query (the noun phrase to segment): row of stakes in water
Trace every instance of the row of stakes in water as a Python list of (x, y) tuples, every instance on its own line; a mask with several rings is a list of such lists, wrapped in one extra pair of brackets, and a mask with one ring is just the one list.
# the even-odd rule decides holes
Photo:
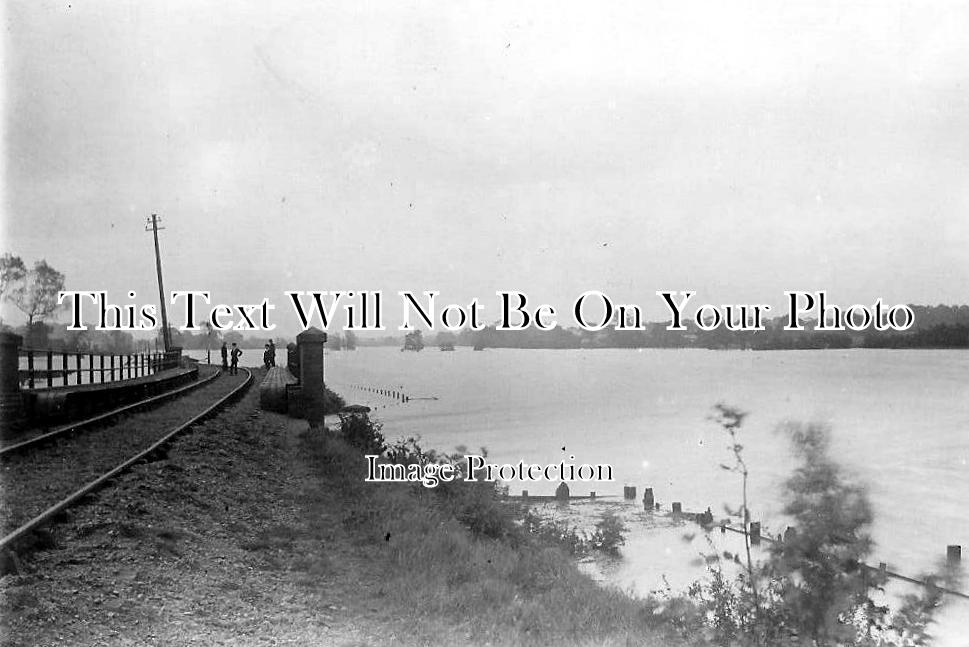
[[(953, 566), (961, 562), (962, 545), (948, 545), (946, 552), (946, 561), (948, 565)], [(760, 544), (762, 536), (762, 530), (761, 523), (750, 521), (747, 527), (747, 532), (752, 545)], [(653, 488), (645, 488), (642, 501), (645, 510), (660, 510), (660, 504), (654, 501)], [(703, 526), (709, 526), (714, 523), (712, 513), (709, 508), (704, 513), (686, 513), (686, 516), (692, 517)], [(776, 539), (766, 536), (767, 541), (787, 542), (792, 541), (796, 534), (796, 529), (789, 526), (783, 534), (779, 534)], [(636, 486), (624, 486), (623, 493), (625, 499), (636, 499)], [(673, 502), (670, 509), (674, 515), (683, 515), (682, 502)], [(735, 532), (744, 532), (733, 527), (729, 527), (722, 521), (720, 527), (721, 533), (725, 533), (728, 529)], [(878, 567), (884, 571), (886, 566), (882, 562)]]
[(361, 385), (353, 384), (353, 388), (383, 396), (392, 398), (402, 403), (409, 402), (411, 397), (399, 391), (391, 389), (382, 389), (367, 385)]

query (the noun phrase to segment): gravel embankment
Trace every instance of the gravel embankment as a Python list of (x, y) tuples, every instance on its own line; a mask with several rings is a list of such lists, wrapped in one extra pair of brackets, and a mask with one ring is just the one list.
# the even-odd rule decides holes
[(81, 431), (68, 437), (58, 439), (42, 447), (27, 449), (23, 453), (5, 458), (0, 466), (0, 482), (3, 492), (0, 502), (0, 534), (5, 535), (73, 492), (147, 448), (178, 425), (192, 418), (244, 381), (245, 373), (232, 376), (223, 374), (208, 384), (150, 410), (125, 416), (105, 426)]
[[(0, 646), (9, 647), (60, 645), (415, 645), (408, 622), (386, 598), (378, 567), (344, 529), (341, 501), (321, 485), (299, 442), (307, 423), (258, 410), (258, 388), (253, 387), (240, 402), (173, 441), (165, 459), (139, 465), (85, 503), (71, 510), (66, 521), (52, 528), (54, 547), (22, 556), (20, 572), (0, 577)], [(470, 638), (457, 627), (429, 622), (442, 644), (461, 644)]]

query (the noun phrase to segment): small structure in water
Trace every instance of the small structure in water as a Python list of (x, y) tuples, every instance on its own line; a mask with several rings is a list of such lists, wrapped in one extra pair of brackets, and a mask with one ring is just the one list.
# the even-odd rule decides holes
[(560, 501), (568, 501), (570, 497), (570, 491), (568, 485), (563, 481), (557, 488), (555, 492), (555, 498)]

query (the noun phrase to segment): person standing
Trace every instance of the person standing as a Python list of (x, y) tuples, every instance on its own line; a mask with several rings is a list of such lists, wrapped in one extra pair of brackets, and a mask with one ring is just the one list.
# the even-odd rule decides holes
[(264, 366), (267, 370), (271, 368), (273, 364), (272, 358), (274, 354), (269, 343), (265, 344), (264, 359)]
[(238, 370), (238, 364), (239, 358), (242, 354), (242, 350), (238, 348), (236, 343), (232, 343), (231, 354), (231, 364), (229, 373), (233, 375), (237, 374)]
[(270, 368), (276, 366), (275, 357), (276, 347), (273, 340), (270, 338), (269, 345), (268, 355), (269, 359), (268, 366)]
[(228, 361), (228, 351), (226, 343), (223, 340), (221, 347), (221, 351), (222, 367), (224, 370), (229, 368)]

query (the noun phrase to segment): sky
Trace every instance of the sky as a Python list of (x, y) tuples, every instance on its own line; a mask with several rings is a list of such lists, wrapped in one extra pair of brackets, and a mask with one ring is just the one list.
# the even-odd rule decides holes
[(4, 4), (2, 248), (30, 262), (43, 258), (65, 274), (69, 290), (106, 290), (113, 303), (153, 303), (157, 298), (152, 243), (144, 219), (159, 213), (166, 289), (211, 291), (214, 303), (274, 302), (281, 333), (298, 332), (284, 290), (381, 290), (386, 295), (389, 325), (399, 322), (397, 290), (438, 290), (441, 304), (480, 298), (487, 317), (497, 316), (495, 290), (518, 290), (564, 311), (585, 290), (601, 290), (618, 302), (641, 304), (652, 319), (666, 316), (656, 290), (694, 290), (702, 303), (781, 303), (784, 290), (826, 290), (837, 303), (968, 303), (969, 290), (969, 5), (958, 2), (729, 2), (715, 1), (551, 2), (107, 2), (30, 0)]

